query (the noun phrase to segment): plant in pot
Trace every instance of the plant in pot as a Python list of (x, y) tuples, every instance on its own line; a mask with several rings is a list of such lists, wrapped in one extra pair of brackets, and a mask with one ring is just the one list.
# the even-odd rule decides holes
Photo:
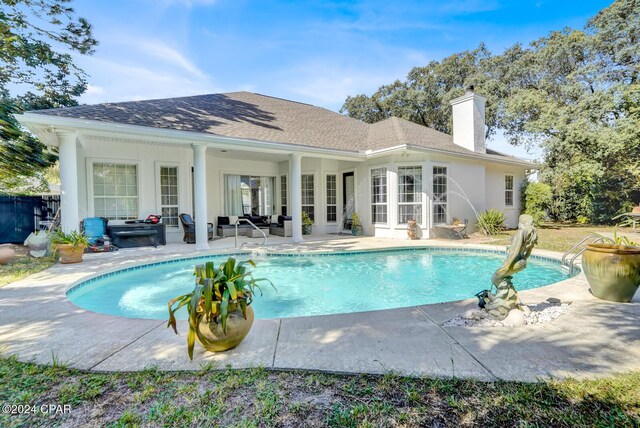
[(194, 272), (195, 280), (195, 286), (192, 292), (177, 297), (168, 302), (169, 318), (167, 327), (172, 327), (177, 335), (177, 328), (175, 315), (176, 311), (185, 306), (187, 307), (189, 328), (187, 338), (188, 352), (189, 358), (193, 359), (194, 344), (196, 339), (206, 349), (213, 352), (219, 352), (231, 349), (239, 345), (249, 332), (254, 320), (254, 313), (251, 305), (256, 289), (260, 290), (257, 282), (264, 281), (271, 282), (264, 278), (255, 279), (247, 268), (247, 264), (255, 268), (255, 263), (251, 260), (237, 262), (234, 258), (230, 258), (215, 268), (213, 261), (197, 265)]
[(582, 256), (582, 266), (593, 295), (598, 298), (618, 302), (630, 302), (640, 285), (640, 244), (630, 241), (628, 237), (618, 235), (616, 226), (613, 241), (609, 243), (597, 243), (587, 244), (586, 249)]
[(88, 241), (84, 234), (75, 230), (65, 233), (62, 229), (58, 229), (55, 233), (52, 234), (50, 240), (54, 254), (59, 254), (60, 258), (60, 263), (64, 264), (81, 262), (85, 248), (89, 245)]
[(359, 216), (356, 212), (352, 216), (352, 224), (351, 231), (353, 236), (361, 236), (362, 234), (362, 227)]
[(313, 221), (311, 219), (305, 211), (302, 211), (302, 234), (305, 235), (310, 235), (312, 232)]

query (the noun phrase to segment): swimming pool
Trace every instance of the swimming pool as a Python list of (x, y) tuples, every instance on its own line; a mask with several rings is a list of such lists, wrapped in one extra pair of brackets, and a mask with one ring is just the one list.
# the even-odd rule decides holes
[[(505, 253), (485, 250), (468, 250), (428, 248), (324, 254), (320, 255), (271, 255), (252, 257), (256, 264), (253, 276), (268, 278), (275, 284), (276, 290), (266, 284), (262, 285), (263, 297), (257, 295), (252, 305), (257, 318), (266, 319), (357, 312), (404, 307), (459, 300), (469, 298), (479, 291), (491, 287), (490, 278), (505, 258)], [(68, 299), (79, 307), (100, 313), (134, 318), (167, 319), (167, 302), (174, 297), (192, 291), (194, 264), (214, 261), (216, 266), (227, 259), (228, 254), (203, 257), (168, 261), (130, 268), (96, 277), (80, 283), (67, 292)], [(568, 278), (556, 260), (531, 256), (527, 269), (513, 277), (517, 290), (534, 288), (557, 282)], [(180, 319), (187, 319), (184, 307), (175, 315)], [(238, 260), (249, 259), (248, 253), (234, 256)]]

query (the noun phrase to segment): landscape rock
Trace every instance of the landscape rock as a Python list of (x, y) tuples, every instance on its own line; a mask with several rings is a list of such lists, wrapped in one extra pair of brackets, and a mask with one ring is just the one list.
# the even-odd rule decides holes
[(512, 309), (504, 320), (502, 320), (502, 324), (506, 326), (512, 326), (514, 327), (527, 325), (527, 319), (524, 313), (519, 309)]
[(520, 326), (549, 322), (563, 315), (569, 310), (570, 303), (556, 303), (543, 302), (537, 305), (531, 306), (522, 305), (520, 310), (516, 309), (512, 310), (504, 320), (500, 321), (488, 317), (484, 311), (478, 310), (471, 310), (459, 315), (444, 323), (443, 326), (448, 327), (452, 326), (473, 327), (489, 327)]

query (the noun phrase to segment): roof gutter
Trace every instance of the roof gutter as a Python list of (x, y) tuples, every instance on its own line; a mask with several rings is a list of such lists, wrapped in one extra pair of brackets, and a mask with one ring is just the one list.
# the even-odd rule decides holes
[(470, 153), (451, 152), (434, 148), (430, 148), (408, 144), (404, 144), (387, 148), (372, 150), (367, 150), (365, 153), (367, 157), (372, 158), (406, 151), (410, 151), (426, 153), (435, 153), (450, 156), (459, 157), (493, 163), (508, 165), (515, 165), (524, 167), (528, 169), (539, 169), (539, 165), (535, 163), (523, 160), (516, 159), (508, 157), (503, 160), (492, 157), (489, 155)]
[[(65, 130), (71, 131), (75, 130), (81, 132), (86, 130), (113, 135), (120, 134), (130, 137), (134, 135), (157, 143), (175, 145), (190, 145), (196, 143), (206, 143), (207, 147), (229, 149), (231, 144), (234, 149), (255, 151), (269, 153), (291, 154), (292, 153), (330, 156), (338, 159), (362, 162), (367, 158), (360, 152), (312, 147), (307, 145), (265, 141), (213, 135), (197, 132), (155, 128), (143, 126), (55, 116), (45, 115), (27, 112), (16, 116), (17, 120), (36, 134), (43, 134), (43, 129), (38, 130), (35, 125), (48, 127), (44, 140), (52, 141), (49, 135)], [(57, 142), (57, 138), (53, 139)]]

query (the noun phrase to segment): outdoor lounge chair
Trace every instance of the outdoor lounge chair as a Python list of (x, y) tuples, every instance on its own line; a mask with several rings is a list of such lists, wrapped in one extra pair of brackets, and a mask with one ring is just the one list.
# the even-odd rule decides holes
[[(184, 213), (179, 214), (179, 218), (182, 224), (184, 231), (184, 236), (183, 241), (189, 244), (195, 244), (196, 240), (195, 230), (196, 226), (193, 219), (191, 215)], [(213, 240), (214, 228), (212, 223), (207, 223), (208, 240)]]

